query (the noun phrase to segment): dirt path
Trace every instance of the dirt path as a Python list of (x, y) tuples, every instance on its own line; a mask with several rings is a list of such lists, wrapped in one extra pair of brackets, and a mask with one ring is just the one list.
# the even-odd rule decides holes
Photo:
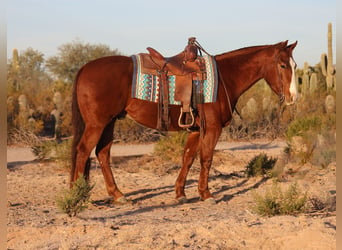
[[(277, 140), (270, 143), (264, 142), (257, 143), (245, 142), (219, 142), (216, 147), (216, 150), (234, 150), (249, 149), (280, 150), (287, 145), (284, 141)], [(111, 149), (111, 156), (138, 156), (152, 153), (154, 148), (154, 144), (114, 144)], [(25, 162), (34, 161), (35, 157), (31, 150), (31, 148), (27, 147), (7, 147), (7, 162), (11, 163), (14, 162)], [(90, 156), (95, 157), (94, 150)]]
[[(254, 249), (336, 249), (336, 217), (333, 212), (314, 215), (262, 217), (254, 213), (252, 209), (254, 192), (261, 192), (272, 185), (273, 180), (267, 180), (261, 177), (245, 178), (243, 174), (244, 167), (252, 157), (262, 152), (281, 158), (284, 145), (283, 141), (265, 146), (248, 143), (239, 143), (219, 144), (215, 153), (209, 186), (218, 204), (213, 205), (198, 201), (197, 182), (199, 171), (199, 161), (195, 161), (188, 178), (186, 189), (189, 202), (184, 204), (177, 204), (174, 199), (174, 184), (179, 167), (156, 161), (149, 155), (154, 145), (128, 147), (115, 144), (112, 150), (113, 170), (120, 188), (133, 203), (122, 206), (109, 204), (100, 168), (95, 164), (91, 172), (91, 180), (95, 185), (92, 195), (93, 204), (76, 218), (69, 218), (56, 208), (56, 196), (68, 186), (68, 172), (53, 162), (41, 163), (33, 161), (28, 149), (8, 148), (8, 243), (8, 249)], [(285, 186), (296, 181), (301, 188), (312, 194), (336, 194), (336, 163), (322, 170), (312, 166), (301, 167), (290, 165), (294, 170), (303, 171), (301, 176), (289, 177), (281, 184)]]

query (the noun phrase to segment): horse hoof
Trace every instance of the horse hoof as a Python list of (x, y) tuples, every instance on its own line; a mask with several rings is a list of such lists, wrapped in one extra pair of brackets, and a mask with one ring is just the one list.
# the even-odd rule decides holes
[(131, 204), (132, 202), (132, 201), (127, 199), (123, 196), (119, 197), (118, 199), (114, 200), (114, 204), (120, 205)]
[(188, 200), (187, 199), (185, 196), (180, 196), (182, 197), (178, 197), (177, 200), (179, 204), (182, 204), (187, 203)]
[(203, 201), (207, 204), (214, 205), (216, 204), (216, 200), (212, 197), (208, 198)]

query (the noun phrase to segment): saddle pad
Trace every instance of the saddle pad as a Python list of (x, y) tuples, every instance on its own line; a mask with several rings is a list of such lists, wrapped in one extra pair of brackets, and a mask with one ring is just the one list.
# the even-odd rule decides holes
[[(134, 67), (132, 87), (132, 98), (135, 98), (148, 101), (154, 102), (158, 102), (160, 80), (158, 75), (148, 74), (141, 72), (141, 59), (139, 54), (132, 56)], [(203, 103), (207, 103), (216, 102), (217, 95), (218, 81), (217, 71), (215, 57), (204, 55), (205, 62), (207, 75), (207, 79), (203, 81)], [(175, 85), (177, 80), (177, 76), (171, 75), (167, 77), (169, 84), (169, 104), (176, 105), (181, 105), (180, 101), (175, 101), (174, 97), (175, 91)], [(192, 84), (198, 84), (196, 80)]]

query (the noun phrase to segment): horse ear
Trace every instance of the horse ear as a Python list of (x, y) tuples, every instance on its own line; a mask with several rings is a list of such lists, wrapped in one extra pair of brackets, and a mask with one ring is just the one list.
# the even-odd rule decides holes
[(291, 51), (291, 53), (296, 46), (298, 42), (297, 40), (295, 43), (294, 41), (294, 43), (287, 46), (287, 49)]
[(286, 41), (280, 42), (276, 44), (275, 43), (275, 47), (279, 49), (280, 50), (285, 49), (287, 45), (288, 41), (287, 39)]

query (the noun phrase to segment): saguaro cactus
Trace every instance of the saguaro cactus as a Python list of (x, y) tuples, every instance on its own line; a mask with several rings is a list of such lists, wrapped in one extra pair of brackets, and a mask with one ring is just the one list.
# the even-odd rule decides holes
[(325, 104), (325, 109), (327, 113), (331, 113), (335, 112), (335, 107), (336, 107), (335, 103), (335, 99), (333, 95), (328, 95), (327, 97), (326, 95)]
[(327, 36), (328, 40), (328, 54), (323, 53), (321, 56), (321, 66), (323, 75), (327, 78), (326, 79), (327, 88), (336, 88), (335, 84), (336, 84), (335, 68), (333, 66), (333, 60), (332, 41), (332, 25), (330, 22), (328, 25), (328, 32)]
[(61, 124), (60, 118), (62, 111), (63, 105), (63, 101), (61, 93), (57, 91), (54, 95), (53, 100), (55, 107), (55, 109), (51, 111), (51, 116), (52, 114), (55, 118), (55, 137), (58, 137), (60, 132), (60, 122)]
[(314, 93), (318, 88), (318, 86), (317, 73), (313, 72), (311, 75), (310, 80), (310, 93)]
[(18, 118), (19, 126), (23, 128), (26, 128), (28, 124), (29, 111), (28, 106), (28, 101), (26, 95), (23, 94), (18, 97), (19, 111), (19, 113)]
[(19, 68), (19, 56), (18, 51), (17, 49), (13, 49), (12, 64), (13, 67), (16, 72)]
[[(13, 49), (12, 60), (12, 66), (14, 74), (17, 74), (19, 70), (19, 56), (18, 51), (17, 49)], [(13, 83), (13, 86), (17, 92), (18, 91), (20, 90), (20, 83), (15, 79)]]
[(304, 96), (308, 94), (310, 86), (309, 83), (309, 66), (307, 62), (306, 63), (305, 61), (304, 66), (302, 81), (302, 87), (301, 91)]

